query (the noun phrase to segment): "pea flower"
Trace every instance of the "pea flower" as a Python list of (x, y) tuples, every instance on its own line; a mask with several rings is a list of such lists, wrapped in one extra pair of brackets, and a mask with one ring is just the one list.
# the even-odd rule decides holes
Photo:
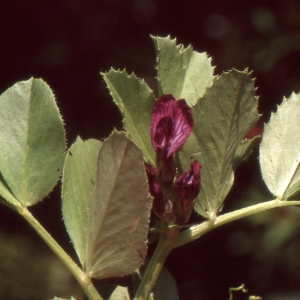
[(149, 187), (150, 194), (154, 197), (153, 204), (153, 210), (158, 217), (163, 221), (169, 224), (175, 224), (176, 220), (176, 215), (174, 209), (174, 205), (172, 201), (172, 200), (165, 198), (158, 182), (157, 181), (157, 169), (153, 166), (149, 164), (145, 163), (145, 167), (148, 179)]
[(175, 174), (175, 167), (173, 158), (173, 154), (179, 150), (184, 144), (193, 130), (194, 121), (193, 121), (191, 109), (186, 103), (184, 99), (176, 100), (172, 95), (168, 94), (169, 95), (163, 95), (157, 99), (153, 109), (151, 127), (150, 132), (152, 144), (156, 154), (159, 182), (167, 187), (172, 185)]
[(176, 169), (174, 159), (174, 153), (180, 150), (192, 132), (194, 123), (191, 109), (186, 103), (184, 99), (177, 100), (170, 94), (159, 97), (153, 108), (150, 134), (153, 147), (156, 153), (156, 167), (145, 163), (145, 168), (147, 173), (150, 193), (154, 197), (153, 210), (158, 217), (164, 222), (168, 224), (183, 224), (188, 222), (191, 213), (197, 196), (200, 190), (200, 171), (201, 165), (195, 160), (191, 165), (190, 169), (178, 177), (174, 186), (174, 180), (176, 173)]
[(178, 177), (175, 183), (175, 190), (178, 196), (178, 201), (177, 199), (178, 207), (178, 221), (181, 223), (186, 223), (189, 219), (195, 203), (197, 197), (200, 191), (201, 178), (200, 177), (201, 164), (196, 160), (190, 164), (190, 170), (186, 171)]

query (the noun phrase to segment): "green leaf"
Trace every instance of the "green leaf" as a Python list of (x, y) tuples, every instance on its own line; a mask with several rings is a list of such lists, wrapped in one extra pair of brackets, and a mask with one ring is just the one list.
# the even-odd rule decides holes
[(91, 276), (98, 279), (129, 274), (141, 265), (146, 254), (147, 246), (147, 236), (149, 217), (152, 203), (148, 191), (148, 187), (141, 150), (129, 139), (125, 133), (114, 133), (101, 145), (100, 141), (94, 140), (82, 141), (79, 137), (69, 150), (66, 158), (63, 176), (63, 185), (62, 192), (64, 221), (77, 253), (84, 268)]
[(149, 219), (152, 202), (148, 192), (148, 185), (144, 165), (142, 153), (140, 149), (129, 139), (125, 133), (118, 133), (114, 132), (103, 144), (98, 157), (98, 163), (97, 176), (90, 209), (88, 237), (86, 271), (94, 277), (99, 279), (108, 277), (123, 276), (132, 272), (142, 264), (146, 254), (147, 248), (147, 236)]
[(262, 136), (258, 135), (256, 136), (255, 136), (251, 139), (246, 139), (242, 140), (236, 150), (233, 163), (233, 170), (236, 170), (239, 165), (244, 161), (252, 154), (254, 146), (261, 137)]
[(88, 222), (93, 189), (96, 179), (98, 153), (101, 146), (101, 142), (97, 140), (91, 139), (84, 142), (79, 136), (70, 148), (66, 156), (63, 174), (62, 185), (62, 211), (65, 224), (81, 263), (84, 265), (86, 258), (86, 247), (88, 236)]
[(155, 99), (153, 92), (143, 80), (139, 80), (134, 74), (128, 75), (125, 70), (119, 71), (112, 69), (107, 73), (101, 73), (106, 83), (111, 95), (118, 107), (124, 119), (123, 118), (124, 127), (137, 146), (142, 150), (146, 161), (152, 164), (155, 162), (155, 154), (151, 143), (150, 134), (151, 117)]
[(118, 286), (117, 287), (113, 292), (110, 297), (109, 300), (130, 300), (130, 297), (128, 293), (128, 289), (126, 287)]
[(292, 94), (288, 99), (284, 99), (282, 103), (278, 108), (277, 112), (272, 114), (269, 123), (265, 125), (264, 132), (260, 148), (260, 162), (263, 179), (271, 192), (273, 194), (280, 199), (285, 199), (290, 198), (300, 191), (300, 168), (299, 164), (300, 160), (300, 120), (299, 116), (300, 110), (300, 94)]
[(159, 89), (160, 94), (172, 94), (177, 99), (184, 98), (190, 106), (196, 105), (198, 98), (200, 98), (204, 95), (206, 88), (212, 85), (214, 77), (213, 74), (214, 69), (211, 65), (211, 58), (208, 58), (207, 53), (199, 53), (193, 50), (191, 46), (186, 47), (185, 49), (183, 45), (176, 45), (176, 39), (172, 40), (169, 36), (165, 38), (157, 37), (152, 37), (156, 48)]
[[(52, 190), (58, 179), (61, 173), (65, 154), (65, 137), (63, 123), (57, 107), (55, 103), (54, 96), (48, 85), (40, 79), (31, 79), (19, 82), (4, 92), (0, 97), (0, 140), (1, 144), (0, 155), (0, 169), (3, 179), (3, 183), (20, 203), (27, 206), (33, 205), (48, 194)], [(13, 204), (14, 200), (5, 198)], [(1, 187), (3, 197), (7, 197), (3, 191)]]
[(182, 164), (181, 170), (188, 170), (190, 162), (196, 159), (202, 164), (201, 179), (201, 190), (195, 206), (196, 211), (204, 217), (215, 218), (224, 200), (232, 186), (234, 177), (233, 170), (233, 164), (237, 149), (243, 139), (248, 132), (258, 120), (257, 107), (257, 99), (254, 94), (253, 82), (249, 73), (233, 70), (224, 74), (214, 80), (214, 84), (192, 110), (195, 124), (193, 132), (187, 142), (179, 153), (179, 157)]

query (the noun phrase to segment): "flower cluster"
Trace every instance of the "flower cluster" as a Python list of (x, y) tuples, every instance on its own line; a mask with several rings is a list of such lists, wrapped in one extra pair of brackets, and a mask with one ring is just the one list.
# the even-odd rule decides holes
[(154, 198), (153, 209), (157, 216), (163, 221), (169, 224), (182, 224), (188, 222), (195, 203), (195, 200), (200, 190), (200, 172), (201, 166), (197, 160), (191, 163), (190, 169), (177, 177), (174, 155), (184, 144), (192, 132), (194, 123), (192, 116), (191, 108), (186, 103), (184, 99), (177, 100), (171, 95), (162, 95), (156, 102), (153, 109), (150, 133), (153, 147), (156, 153), (156, 167), (145, 163), (145, 166), (148, 177), (150, 193)]

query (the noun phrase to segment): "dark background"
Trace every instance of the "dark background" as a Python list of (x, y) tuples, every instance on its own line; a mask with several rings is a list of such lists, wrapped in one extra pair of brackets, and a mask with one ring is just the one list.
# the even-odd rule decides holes
[[(16, 1), (0, 0), (0, 93), (18, 81), (34, 77), (42, 77), (53, 89), (65, 122), (68, 145), (72, 143), (77, 135), (85, 138), (106, 138), (114, 127), (122, 129), (121, 116), (111, 99), (99, 72), (106, 72), (111, 67), (133, 71), (155, 90), (155, 50), (149, 35), (177, 37), (178, 43), (191, 44), (197, 52), (206, 52), (212, 57), (216, 75), (234, 67), (241, 70), (249, 67), (256, 79), (257, 93), (259, 97), (259, 112), (264, 115), (251, 134), (262, 132), (263, 121), (267, 121), (284, 96), (288, 97), (292, 91), (299, 92), (300, 86), (300, 1), (260, 1), (230, 0), (216, 1), (124, 0)], [(296, 207), (272, 211), (227, 225), (188, 245), (173, 251), (165, 264), (177, 281), (180, 298), (185, 300), (200, 299), (207, 300), (228, 299), (228, 288), (245, 283), (251, 294), (264, 296), (266, 300), (287, 299), (300, 299), (300, 250), (299, 211)], [(14, 212), (1, 205), (0, 210), (0, 299), (46, 299), (54, 296), (69, 297), (72, 293), (80, 299), (82, 294), (76, 283), (65, 269), (28, 225)], [(272, 198), (262, 182), (257, 159), (258, 153), (257, 148), (250, 159), (240, 167), (236, 174), (235, 184), (225, 203), (224, 212)], [(31, 210), (53, 236), (71, 255), (75, 256), (62, 221), (58, 186), (49, 196)], [(237, 292), (235, 299), (248, 299), (246, 295)], [(200, 217), (194, 216), (192, 220), (199, 221)]]

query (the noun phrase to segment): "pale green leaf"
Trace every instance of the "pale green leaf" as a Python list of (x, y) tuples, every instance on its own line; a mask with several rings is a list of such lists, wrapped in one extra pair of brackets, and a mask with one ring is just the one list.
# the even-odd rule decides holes
[(233, 183), (234, 176), (233, 171), (233, 164), (237, 148), (245, 136), (258, 120), (257, 107), (257, 99), (254, 94), (253, 82), (249, 73), (233, 70), (228, 73), (224, 73), (219, 77), (215, 79), (213, 85), (192, 110), (193, 116), (195, 122), (193, 132), (187, 142), (179, 153), (180, 160), (182, 164), (181, 170), (187, 170), (191, 161), (197, 159), (202, 164), (201, 177), (201, 190), (196, 203), (195, 208), (198, 213), (205, 217), (214, 218), (218, 212)]
[(128, 289), (126, 287), (118, 286), (117, 287), (113, 292), (110, 297), (109, 300), (130, 300), (130, 295), (129, 297)]
[(100, 279), (108, 277), (121, 276), (131, 273), (142, 264), (146, 254), (148, 225), (152, 202), (148, 192), (148, 185), (146, 175), (144, 168), (144, 162), (141, 150), (129, 139), (125, 133), (118, 133), (114, 132), (103, 144), (99, 153), (97, 175), (91, 203), (89, 220), (86, 262), (86, 270), (92, 277)]
[(244, 161), (252, 154), (254, 146), (261, 137), (262, 136), (258, 135), (256, 136), (255, 136), (251, 139), (246, 139), (242, 140), (236, 150), (233, 163), (233, 170), (236, 170), (239, 165)]
[(107, 73), (101, 73), (106, 83), (112, 97), (117, 105), (123, 116), (124, 127), (137, 146), (142, 150), (145, 160), (154, 165), (155, 157), (154, 150), (153, 150), (150, 138), (150, 127), (152, 110), (155, 102), (155, 98), (153, 92), (143, 80), (139, 80), (134, 74), (128, 75), (125, 70), (121, 71), (117, 71), (112, 69)]
[(271, 193), (280, 199), (285, 199), (290, 198), (294, 195), (299, 192), (300, 186), (300, 129), (300, 94), (292, 94), (288, 99), (284, 99), (282, 103), (278, 108), (277, 112), (272, 114), (269, 123), (265, 125), (264, 132), (260, 148), (260, 162), (262, 174), (264, 180)]
[(172, 94), (177, 99), (184, 98), (190, 106), (196, 105), (198, 98), (200, 98), (204, 95), (206, 88), (212, 85), (214, 76), (213, 75), (214, 68), (211, 65), (211, 58), (208, 58), (207, 53), (199, 53), (193, 50), (191, 46), (186, 47), (185, 49), (183, 45), (176, 45), (176, 39), (156, 37), (152, 37), (156, 48), (157, 58), (157, 65), (159, 88), (160, 94)]
[(0, 97), (0, 170), (5, 184), (17, 200), (23, 205), (29, 206), (34, 204), (44, 197), (52, 190), (58, 179), (61, 173), (65, 154), (65, 137), (63, 123), (54, 99), (54, 95), (46, 83), (40, 79), (31, 79), (19, 82), (4, 92)]
[(70, 148), (66, 156), (63, 173), (62, 186), (62, 211), (65, 225), (70, 236), (78, 256), (82, 264), (84, 265), (86, 258), (86, 247), (88, 236), (88, 220), (90, 212), (90, 206), (92, 197), (92, 193), (96, 179), (98, 153), (101, 146), (101, 142), (97, 140), (92, 139), (84, 141), (79, 137)]

